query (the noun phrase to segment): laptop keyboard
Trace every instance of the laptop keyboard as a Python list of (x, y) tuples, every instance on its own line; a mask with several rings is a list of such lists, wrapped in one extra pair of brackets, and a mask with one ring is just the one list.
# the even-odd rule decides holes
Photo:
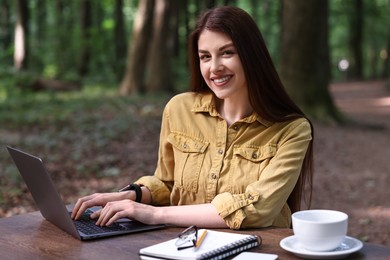
[(87, 235), (94, 234), (103, 233), (119, 231), (126, 230), (126, 228), (116, 223), (110, 226), (98, 226), (94, 223), (97, 222), (93, 219), (90, 219), (89, 215), (92, 213), (87, 212), (85, 213), (84, 213), (80, 219), (76, 220), (74, 220), (74, 223), (77, 229), (85, 234), (89, 234)]

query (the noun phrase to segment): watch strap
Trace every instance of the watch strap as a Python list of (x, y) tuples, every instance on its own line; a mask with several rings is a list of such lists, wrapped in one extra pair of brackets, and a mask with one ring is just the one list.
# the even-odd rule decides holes
[(142, 201), (142, 189), (140, 188), (144, 185), (132, 184), (130, 184), (119, 190), (119, 192), (120, 192), (124, 191), (133, 190), (135, 191), (136, 197), (135, 201), (139, 203)]

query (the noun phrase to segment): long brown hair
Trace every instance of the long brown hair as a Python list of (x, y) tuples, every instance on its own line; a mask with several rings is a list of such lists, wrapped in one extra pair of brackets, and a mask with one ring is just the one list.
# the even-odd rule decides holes
[(195, 28), (191, 34), (189, 40), (189, 63), (191, 75), (191, 90), (194, 92), (205, 92), (210, 90), (201, 74), (200, 67), (200, 62), (198, 56), (198, 42), (199, 36), (203, 30), (222, 32), (231, 38), (239, 56), (245, 73), (248, 88), (249, 100), (255, 112), (265, 119), (272, 122), (281, 122), (303, 117), (307, 119), (311, 125), (312, 135), (312, 139), (307, 150), (303, 163), (300, 176), (293, 190), (288, 199), (288, 203), (292, 213), (301, 210), (301, 201), (307, 183), (309, 189), (308, 206), (310, 207), (312, 188), (313, 164), (313, 143), (314, 133), (312, 124), (302, 111), (293, 101), (287, 93), (279, 77), (260, 31), (257, 25), (250, 15), (238, 7), (224, 6), (207, 10), (198, 18)]

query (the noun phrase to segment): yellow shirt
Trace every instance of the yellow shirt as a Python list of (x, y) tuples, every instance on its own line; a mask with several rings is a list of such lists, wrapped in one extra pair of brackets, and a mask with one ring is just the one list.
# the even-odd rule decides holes
[(291, 221), (291, 212), (286, 202), (295, 185), (300, 173), (303, 160), (309, 143), (311, 139), (311, 129), (307, 120), (303, 118), (281, 123), (271, 123), (254, 114), (235, 123), (228, 127), (226, 121), (218, 114), (213, 101), (213, 94), (183, 93), (172, 98), (164, 109), (161, 129), (158, 162), (154, 176), (143, 176), (136, 183), (145, 185), (152, 192), (152, 205), (180, 205), (212, 203), (226, 223), (231, 229), (267, 227), (265, 226), (290, 227)]

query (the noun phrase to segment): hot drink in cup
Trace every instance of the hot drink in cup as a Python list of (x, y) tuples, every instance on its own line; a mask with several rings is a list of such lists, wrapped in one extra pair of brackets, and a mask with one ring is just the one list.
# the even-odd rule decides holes
[(306, 210), (302, 211), (296, 212), (292, 215), (292, 222), (294, 234), (301, 245), (304, 248), (311, 251), (330, 251), (338, 247), (344, 240), (347, 234), (348, 222), (348, 215), (340, 211), (328, 210)]

